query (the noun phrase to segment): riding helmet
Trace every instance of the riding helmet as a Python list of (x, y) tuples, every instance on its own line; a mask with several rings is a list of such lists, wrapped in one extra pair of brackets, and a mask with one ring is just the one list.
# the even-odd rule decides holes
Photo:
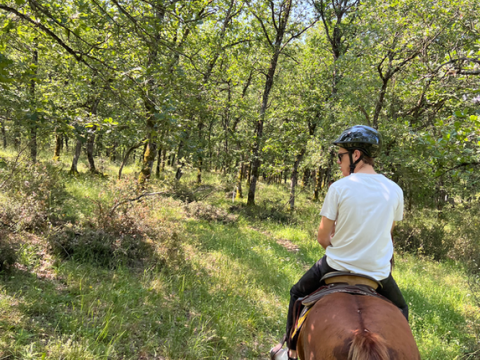
[(360, 125), (351, 127), (342, 132), (338, 139), (333, 142), (334, 145), (344, 148), (349, 151), (358, 150), (362, 151), (367, 156), (373, 158), (377, 157), (380, 153), (382, 144), (382, 136), (378, 131), (368, 126)]

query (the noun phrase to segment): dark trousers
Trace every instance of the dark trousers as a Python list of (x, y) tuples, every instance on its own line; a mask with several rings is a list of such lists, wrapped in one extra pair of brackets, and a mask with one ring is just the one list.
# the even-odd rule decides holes
[[(297, 283), (290, 289), (290, 302), (288, 312), (286, 331), (287, 339), (287, 344), (289, 349), (296, 350), (296, 343), (290, 343), (290, 334), (294, 321), (293, 317), (294, 303), (300, 298), (309, 295), (323, 285), (320, 283), (320, 279), (329, 272), (338, 271), (330, 267), (327, 263), (326, 256), (324, 256), (307, 271)], [(380, 294), (388, 299), (401, 310), (408, 322), (408, 306), (399, 288), (391, 274), (390, 274), (388, 278), (380, 281), (384, 288), (379, 287), (376, 291)]]

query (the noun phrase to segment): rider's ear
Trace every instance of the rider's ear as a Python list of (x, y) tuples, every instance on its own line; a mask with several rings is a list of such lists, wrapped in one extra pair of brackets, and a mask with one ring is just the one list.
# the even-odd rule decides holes
[(355, 150), (354, 153), (355, 157), (354, 161), (358, 160), (360, 158), (361, 154), (362, 153), (358, 150)]

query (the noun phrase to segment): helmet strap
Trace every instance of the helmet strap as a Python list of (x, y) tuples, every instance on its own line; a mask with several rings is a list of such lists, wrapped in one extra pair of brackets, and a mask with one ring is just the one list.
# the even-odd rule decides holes
[(353, 159), (352, 155), (355, 150), (351, 151), (348, 151), (349, 155), (350, 165), (349, 164), (350, 170), (350, 174), (354, 173), (356, 166), (362, 159), (363, 157), (363, 153), (364, 152), (360, 151), (361, 154), (359, 158), (354, 162), (353, 163)]

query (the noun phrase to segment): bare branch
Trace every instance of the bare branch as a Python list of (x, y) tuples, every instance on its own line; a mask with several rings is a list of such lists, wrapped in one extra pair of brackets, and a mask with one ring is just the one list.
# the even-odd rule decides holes
[(274, 8), (274, 3), (273, 1), (269, 1), (271, 10), (271, 13), (273, 24), (277, 32), (278, 32), (278, 27), (276, 23)]
[(118, 27), (120, 26), (110, 15), (96, 0), (89, 0), (93, 3), (101, 10), (103, 14), (107, 16), (110, 20), (111, 21), (115, 23)]
[(385, 80), (384, 76), (383, 75), (382, 67), (383, 63), (386, 59), (388, 57), (388, 53), (387, 55), (385, 55), (379, 64), (378, 63), (377, 69), (381, 79), (384, 80)]
[(333, 40), (330, 35), (329, 27), (331, 24), (332, 23), (327, 24), (327, 20), (325, 16), (324, 7), (324, 1), (322, 0), (320, 0), (320, 8), (319, 12), (323, 22), (327, 37), (330, 43), (332, 44), (334, 43)]
[[(267, 41), (272, 48), (274, 47), (273, 43), (270, 38), (262, 20), (253, 10), (252, 8), (251, 11), (251, 12), (253, 15), (259, 22), (262, 28), (264, 34), (267, 40)], [(250, 4), (248, 2), (248, 4), (250, 8)]]
[(435, 177), (441, 177), (447, 173), (453, 170), (464, 167), (473, 166), (479, 166), (480, 164), (480, 162), (464, 162), (460, 164), (446, 170), (441, 174)]
[(222, 50), (226, 50), (225, 49), (233, 47), (239, 44), (244, 43), (251, 42), (251, 40), (249, 39), (244, 39), (246, 40), (241, 40), (234, 42), (230, 44), (228, 44), (222, 47)]
[(299, 37), (318, 22), (318, 19), (315, 19), (312, 23), (300, 31), (296, 34), (293, 35), (285, 42), (280, 51), (282, 51), (285, 47), (290, 41)]
[(360, 110), (365, 117), (369, 126), (371, 126), (371, 122), (368, 114), (365, 109), (362, 105), (360, 105), (358, 106)]
[(130, 202), (137, 201), (146, 196), (149, 196), (160, 195), (168, 193), (169, 192), (163, 191), (165, 192), (161, 192), (147, 193), (143, 194), (137, 197), (132, 199), (128, 199), (124, 201), (122, 201), (118, 203), (114, 206), (112, 208), (110, 211), (110, 216), (112, 216), (114, 212), (118, 207), (122, 205)]

